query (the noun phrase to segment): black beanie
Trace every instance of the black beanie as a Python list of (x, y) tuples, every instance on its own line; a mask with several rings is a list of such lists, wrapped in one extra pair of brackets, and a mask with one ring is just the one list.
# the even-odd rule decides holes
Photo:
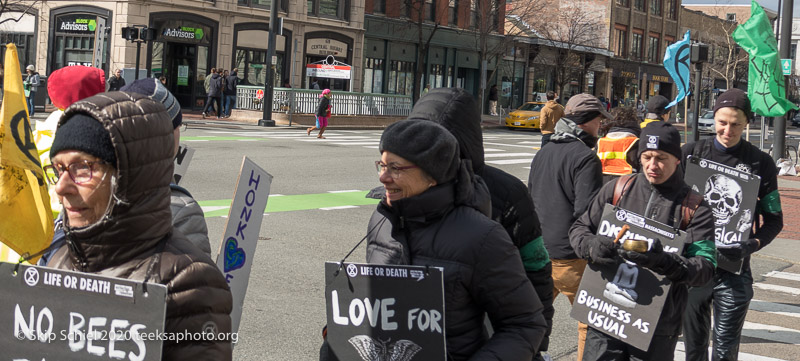
[(677, 129), (668, 123), (664, 122), (653, 122), (642, 128), (639, 140), (639, 145), (637, 157), (646, 151), (653, 150), (659, 150), (664, 151), (675, 156), (678, 160), (682, 160), (681, 142), (680, 135)]
[(85, 152), (101, 159), (116, 167), (116, 154), (108, 132), (99, 121), (85, 114), (77, 113), (64, 121), (58, 128), (50, 150), (50, 156), (51, 158), (63, 150), (76, 150)]
[(413, 163), (430, 175), (439, 184), (445, 183), (455, 178), (457, 173), (460, 162), (458, 144), (457, 140), (447, 129), (433, 122), (421, 120), (403, 120), (392, 124), (386, 128), (381, 137), (379, 149), (381, 153), (389, 151)]

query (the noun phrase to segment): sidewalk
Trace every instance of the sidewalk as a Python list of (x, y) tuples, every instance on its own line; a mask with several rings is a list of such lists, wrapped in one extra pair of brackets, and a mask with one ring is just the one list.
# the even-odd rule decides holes
[(800, 264), (800, 252), (798, 252), (798, 246), (800, 246), (800, 177), (780, 176), (778, 181), (784, 219), (784, 227), (782, 231), (774, 241), (768, 246), (759, 251), (756, 255), (766, 256), (771, 258), (783, 260), (790, 263)]

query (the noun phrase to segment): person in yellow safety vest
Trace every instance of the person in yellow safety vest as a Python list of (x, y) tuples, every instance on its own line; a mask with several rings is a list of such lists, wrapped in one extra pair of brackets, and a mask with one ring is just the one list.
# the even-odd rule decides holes
[(598, 140), (597, 153), (602, 165), (604, 183), (615, 179), (620, 176), (633, 173), (639, 171), (639, 161), (637, 157), (637, 143), (641, 130), (635, 109), (628, 107), (620, 107), (612, 109), (611, 114), (615, 117), (613, 121), (604, 122), (601, 126), (600, 134), (604, 136)]
[(665, 97), (657, 94), (657, 96), (650, 98), (646, 106), (646, 111), (644, 119), (640, 124), (640, 128), (644, 128), (648, 123), (658, 121), (663, 121), (668, 122), (672, 111), (665, 108), (671, 102)]

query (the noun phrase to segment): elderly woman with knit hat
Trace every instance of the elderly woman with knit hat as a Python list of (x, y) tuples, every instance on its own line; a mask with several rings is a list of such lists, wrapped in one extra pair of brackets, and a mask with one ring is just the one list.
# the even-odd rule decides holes
[[(391, 125), (383, 133), (380, 143), (381, 159), (375, 163), (385, 193), (369, 223), (367, 262), (375, 264), (400, 264), (442, 267), (444, 272), (446, 343), (449, 360), (531, 360), (546, 331), (546, 323), (542, 314), (543, 307), (525, 274), (520, 255), (502, 226), (488, 218), (491, 211), (488, 189), (481, 179), (472, 172), (470, 161), (460, 159), (457, 139), (440, 125), (424, 120), (404, 120)], [(490, 338), (483, 324), (487, 314), (494, 332)]]
[[(144, 95), (120, 92), (111, 92), (94, 96), (74, 103), (63, 112), (50, 153), (52, 164), (46, 173), (64, 207), (64, 221), (61, 226), (65, 232), (66, 242), (56, 249), (47, 267), (162, 284), (167, 287), (165, 333), (202, 333), (212, 328), (221, 333), (231, 333), (232, 297), (226, 281), (210, 257), (189, 242), (182, 233), (173, 231), (168, 198), (173, 171), (173, 129), (168, 114), (163, 105)], [(201, 340), (164, 341), (163, 360), (232, 360), (231, 339)]]

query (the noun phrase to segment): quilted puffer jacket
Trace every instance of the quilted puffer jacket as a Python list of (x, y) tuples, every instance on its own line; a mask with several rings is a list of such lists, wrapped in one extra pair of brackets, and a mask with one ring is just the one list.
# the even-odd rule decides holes
[[(57, 249), (48, 263), (49, 267), (142, 281), (167, 285), (167, 302), (165, 332), (199, 332), (213, 328), (222, 333), (231, 333), (232, 296), (226, 281), (212, 260), (179, 232), (173, 232), (170, 207), (170, 182), (173, 172), (173, 128), (164, 107), (146, 96), (119, 92), (111, 92), (94, 96), (75, 103), (65, 110), (58, 126), (65, 124), (73, 114), (82, 113), (97, 119), (109, 133), (116, 153), (117, 162), (112, 185), (112, 199), (107, 211), (99, 221), (86, 227), (71, 227), (67, 218), (63, 224), (67, 244)], [(232, 360), (231, 340), (212, 341), (164, 341), (163, 360)]]

